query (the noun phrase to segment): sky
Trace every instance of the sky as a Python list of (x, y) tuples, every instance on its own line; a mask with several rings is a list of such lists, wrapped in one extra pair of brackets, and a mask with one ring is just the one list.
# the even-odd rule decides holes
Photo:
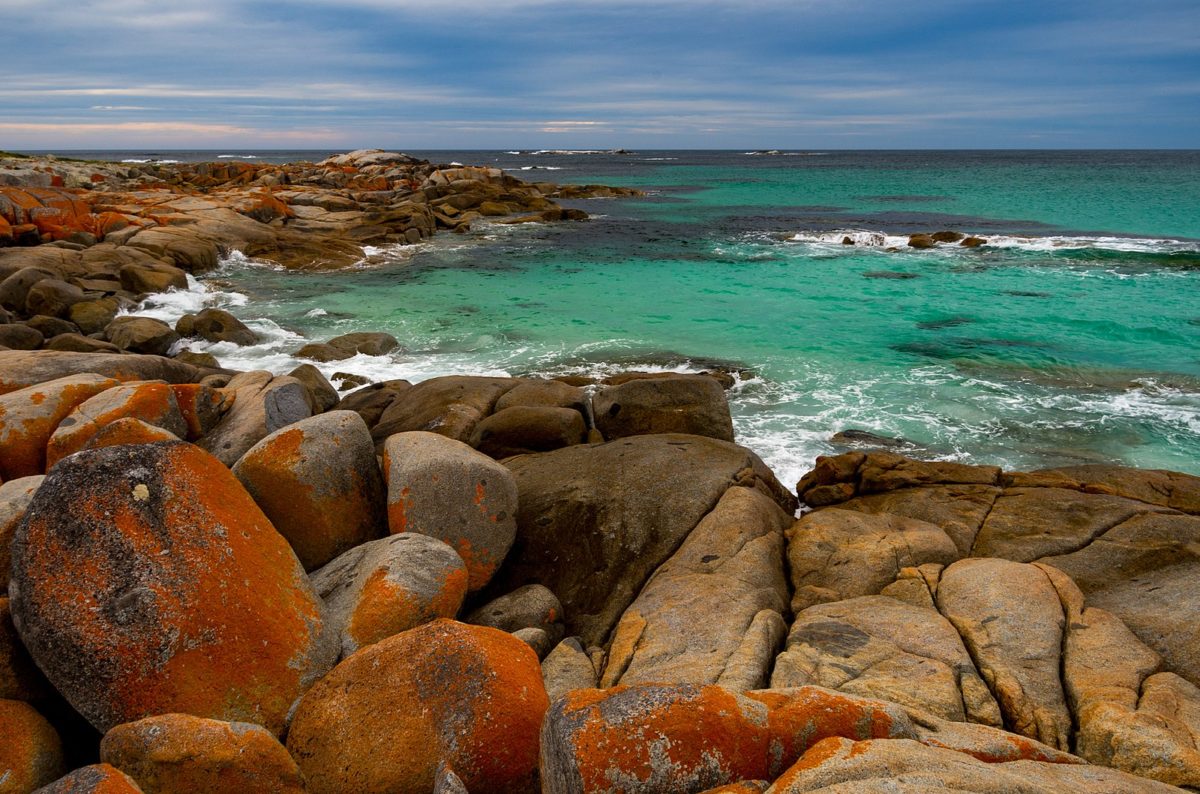
[(67, 0), (0, 0), (0, 47), (7, 77), (0, 85), (0, 149), (280, 148), (284, 149), (723, 148), (1200, 148), (1200, 0), (905, 0), (566, 0), (343, 0)]

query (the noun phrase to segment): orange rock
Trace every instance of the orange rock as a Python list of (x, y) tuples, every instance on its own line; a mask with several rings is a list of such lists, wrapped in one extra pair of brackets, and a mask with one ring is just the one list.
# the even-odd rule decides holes
[(6, 481), (0, 487), (0, 593), (6, 593), (8, 577), (11, 566), (11, 545), (17, 526), (21, 521), (34, 494), (44, 479), (43, 474)]
[(55, 780), (66, 771), (60, 737), (50, 723), (27, 703), (11, 700), (0, 700), (0, 765), (0, 792), (29, 792)]
[(118, 384), (116, 380), (93, 374), (81, 374), (66, 377), (0, 395), (0, 478), (7, 480), (40, 474), (45, 471), (46, 447), (51, 436), (62, 420), (84, 401)]
[(624, 792), (696, 791), (746, 780), (773, 779), (821, 739), (834, 735), (860, 739), (914, 736), (914, 729), (903, 710), (893, 704), (853, 697), (813, 687), (739, 694), (717, 686), (651, 684), (602, 690), (575, 690), (555, 702), (547, 714), (543, 731), (541, 778), (544, 793), (607, 791), (616, 779)]
[(495, 629), (439, 620), (381, 641), (349, 657), (310, 690), (299, 705), (286, 742), (314, 794), (355, 791), (431, 791), (440, 766), (444, 763), (472, 794), (531, 791), (536, 774), (540, 727), (547, 702), (536, 655), (522, 641)]
[(126, 228), (131, 224), (131, 219), (121, 213), (113, 212), (104, 212), (96, 215), (94, 222), (94, 232), (97, 236), (101, 240), (110, 233)]
[(363, 418), (351, 411), (333, 411), (298, 421), (263, 438), (237, 461), (232, 470), (277, 529), (288, 540), (306, 570), (318, 568), (353, 547), (385, 534), (384, 488), (369, 430)]
[(226, 722), (177, 713), (160, 715), (116, 726), (107, 732), (100, 745), (101, 759), (128, 774), (145, 790), (154, 794), (188, 794), (222, 791), (241, 794), (303, 794), (304, 786), (297, 764), (273, 735), (259, 725), (241, 722)]
[(9, 221), (3, 217), (0, 217), (0, 246), (12, 245), (14, 236), (12, 227)]
[(325, 600), (329, 630), (338, 634), (343, 658), (364, 647), (439, 618), (455, 618), (463, 602), (467, 589), (467, 570), (460, 556), (444, 542), (418, 533), (402, 533), (356, 546), (309, 576), (318, 594)]
[(168, 441), (179, 441), (179, 437), (167, 430), (131, 417), (125, 417), (108, 424), (86, 442), (84, 449), (97, 449), (112, 446), (146, 444)]
[(82, 451), (59, 462), (39, 488), (13, 541), (13, 577), (10, 584), (14, 622), (28, 651), (58, 691), (99, 730), (167, 711), (258, 723), (279, 734), (296, 699), (329, 668), (337, 651), (322, 637), (322, 606), (290, 548), (224, 465), (192, 444), (173, 442)]
[(177, 437), (185, 436), (188, 428), (178, 406), (172, 388), (164, 382), (133, 382), (111, 388), (81, 403), (61, 421), (49, 440), (46, 452), (46, 466), (51, 467), (59, 460), (83, 448), (88, 441), (109, 424), (119, 419), (131, 417), (162, 428)]
[(37, 791), (36, 794), (144, 794), (142, 790), (132, 778), (108, 764), (101, 763), (83, 767), (72, 772)]
[(201, 384), (194, 383), (171, 386), (175, 393), (176, 401), (188, 427), (186, 440), (195, 441), (204, 435), (218, 424), (224, 413), (231, 408), (236, 397), (236, 392), (223, 392)]

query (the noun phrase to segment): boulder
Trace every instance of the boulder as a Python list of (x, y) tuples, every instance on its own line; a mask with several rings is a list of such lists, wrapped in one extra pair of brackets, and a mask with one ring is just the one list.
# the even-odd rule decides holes
[(108, 764), (101, 763), (82, 767), (37, 790), (36, 794), (145, 794), (132, 778)]
[(812, 687), (790, 690), (735, 693), (718, 686), (676, 685), (642, 685), (604, 690), (580, 690), (569, 693), (552, 704), (542, 728), (541, 781), (545, 794), (573, 794), (609, 790), (613, 781), (620, 781), (620, 790), (632, 794), (656, 794), (660, 792), (695, 792), (743, 780), (774, 779), (817, 742), (830, 736), (856, 739), (915, 737), (915, 729), (902, 709), (892, 704), (856, 698)]
[(339, 638), (342, 658), (347, 657), (363, 647), (440, 618), (456, 618), (467, 592), (467, 569), (460, 556), (445, 543), (424, 535), (406, 532), (356, 546), (313, 573), (310, 578), (318, 594), (325, 600), (329, 630)]
[(164, 382), (133, 382), (108, 389), (82, 402), (61, 421), (49, 440), (46, 453), (48, 468), (59, 460), (82, 449), (95, 435), (111, 423), (122, 418), (138, 419), (165, 430), (177, 438), (186, 436), (187, 426), (178, 406), (172, 387)]
[(569, 408), (585, 415), (589, 409), (589, 401), (586, 393), (583, 389), (555, 380), (542, 380), (526, 379), (500, 397), (495, 403), (494, 410), (498, 413), (508, 408), (520, 406), (535, 407)]
[(583, 417), (578, 411), (568, 408), (529, 406), (513, 406), (494, 413), (478, 423), (469, 440), (471, 446), (492, 457), (498, 459), (520, 454), (548, 451), (580, 443), (586, 440), (587, 430)]
[(232, 467), (233, 472), (279, 532), (289, 542), (306, 571), (318, 568), (351, 548), (383, 535), (386, 527), (384, 486), (367, 426), (357, 414), (349, 411), (335, 411), (301, 420), (268, 435), (248, 450)]
[(206, 308), (195, 314), (186, 314), (176, 322), (175, 330), (181, 337), (198, 337), (210, 342), (229, 342), (240, 346), (255, 345), (258, 341), (258, 337), (252, 330), (228, 311), (217, 308)]
[(502, 395), (520, 382), (512, 379), (454, 376), (448, 376), (426, 380), (406, 390), (385, 410), (371, 431), (378, 445), (395, 433), (410, 431), (430, 431), (464, 442), (469, 440), (477, 424), (492, 412), (495, 404)]
[(443, 540), (458, 552), (467, 565), (470, 592), (478, 590), (490, 581), (511, 547), (516, 532), (517, 486), (509, 470), (463, 443), (435, 433), (407, 432), (393, 435), (385, 442), (383, 461), (387, 490), (387, 520), (391, 533), (416, 532)]
[(562, 629), (561, 621), (563, 612), (561, 604), (551, 591), (541, 585), (534, 584), (525, 586), (492, 600), (467, 615), (465, 622), (476, 625), (483, 625), (510, 632), (528, 628), (544, 629), (548, 634), (561, 637)]
[(0, 283), (0, 307), (15, 311), (24, 311), (27, 297), (30, 289), (42, 280), (56, 278), (60, 275), (51, 270), (40, 267), (26, 267), (9, 274)]
[(105, 297), (93, 300), (86, 300), (74, 303), (70, 308), (68, 314), (69, 319), (78, 326), (83, 334), (92, 334), (101, 332), (115, 319), (120, 308), (120, 303), (114, 298)]
[(276, 738), (260, 725), (243, 722), (228, 722), (178, 713), (166, 713), (115, 726), (105, 734), (100, 747), (101, 759), (132, 777), (143, 790), (150, 793), (181, 794), (222, 791), (269, 794), (302, 794), (305, 790), (303, 779), (295, 762)]
[(804, 792), (858, 792), (865, 794), (936, 792), (1011, 792), (1015, 794), (1060, 794), (1064, 792), (1087, 792), (1091, 794), (1167, 794), (1177, 789), (1113, 770), (1081, 764), (1027, 760), (992, 763), (955, 750), (906, 739), (879, 741), (854, 741), (832, 736), (815, 745), (791, 768), (776, 780), (770, 790), (779, 794), (798, 794)]
[(234, 392), (224, 392), (199, 383), (172, 385), (178, 407), (187, 425), (186, 440), (195, 441), (204, 436), (218, 425), (224, 413), (231, 407), (236, 398)]
[(333, 338), (324, 343), (310, 343), (297, 352), (297, 356), (325, 362), (347, 359), (359, 354), (378, 356), (384, 355), (399, 347), (399, 342), (389, 334), (378, 332), (357, 332)]
[(777, 658), (770, 682), (773, 688), (815, 685), (860, 696), (890, 701), (949, 720), (974, 722), (1002, 727), (1000, 710), (953, 626), (934, 609), (918, 607), (884, 596), (865, 596), (809, 607), (798, 614), (788, 635), (785, 651)]
[(548, 705), (536, 656), (523, 642), (508, 634), (494, 629), (438, 620), (376, 643), (347, 658), (307, 693), (298, 707), (286, 743), (301, 769), (312, 794), (353, 791), (431, 791), (440, 768), (451, 770), (472, 794), (531, 791), (538, 765), (540, 725)]
[(27, 649), (58, 691), (100, 731), (151, 715), (177, 711), (219, 719), (252, 721), (280, 734), (295, 700), (332, 665), (335, 651), (322, 635), (322, 606), (290, 548), (229, 471), (219, 461), (191, 444), (175, 442), (84, 451), (59, 462), (39, 488), (13, 541), (13, 576), (10, 586), (14, 622)]
[(30, 502), (44, 479), (44, 475), (39, 474), (9, 480), (0, 484), (0, 593), (5, 593), (11, 568), (11, 544), (18, 525), (23, 518)]
[(574, 690), (595, 688), (597, 684), (597, 674), (590, 658), (579, 642), (578, 638), (571, 637), (564, 640), (554, 647), (542, 662), (542, 675), (549, 702), (554, 703), (561, 697)]
[(38, 314), (23, 322), (27, 327), (35, 329), (47, 339), (51, 339), (64, 334), (77, 334), (80, 329), (75, 324), (61, 318), (42, 314)]
[(44, 336), (41, 332), (23, 323), (0, 324), (0, 344), (11, 350), (36, 350), (43, 345)]
[(131, 417), (125, 417), (116, 420), (102, 428), (84, 444), (83, 449), (97, 449), (112, 446), (135, 444), (147, 444), (165, 441), (177, 441), (181, 439), (171, 432), (162, 428)]
[(815, 604), (875, 594), (894, 581), (901, 568), (929, 563), (950, 564), (960, 557), (952, 539), (937, 525), (888, 513), (870, 514), (835, 508), (828, 508), (806, 514), (787, 531), (787, 555), (793, 591), (792, 607), (797, 613)]
[(106, 327), (104, 332), (107, 339), (122, 350), (166, 356), (180, 337), (170, 326), (159, 320), (147, 317), (129, 316), (119, 316)]
[(120, 349), (111, 343), (74, 333), (67, 333), (56, 336), (45, 344), (45, 349), (58, 351), (92, 353), (121, 353)]
[(999, 703), (1006, 724), (1014, 732), (1066, 751), (1071, 747), (1072, 718), (1068, 710), (1059, 671), (1066, 624), (1058, 593), (1048, 574), (1036, 566), (995, 559), (969, 559), (955, 563), (944, 570), (936, 591), (938, 609), (955, 627)]
[(607, 440), (636, 435), (663, 433), (681, 433), (706, 436), (732, 442), (734, 438), (732, 421), (723, 388), (714, 378), (697, 375), (632, 380), (619, 385), (605, 387), (593, 397), (593, 406), (596, 426)]
[(199, 380), (200, 374), (193, 366), (152, 355), (97, 354), (69, 352), (39, 351), (35, 352), (13, 351), (0, 351), (0, 395), (67, 376), (82, 373), (94, 373), (122, 381), (139, 380), (163, 380), (172, 384), (193, 383)]
[(730, 486), (742, 485), (762, 491), (788, 513), (795, 510), (794, 498), (781, 487), (764, 464), (750, 451), (729, 443), (696, 436), (660, 435), (633, 437), (602, 445), (574, 446), (543, 454), (518, 456), (505, 462), (516, 479), (518, 492), (517, 543), (488, 594), (499, 595), (531, 583), (542, 583), (558, 596), (564, 607), (568, 633), (580, 636), (586, 645), (600, 645), (656, 568), (670, 556)]
[(311, 413), (314, 415), (330, 411), (341, 401), (337, 391), (317, 368), (309, 364), (302, 364), (287, 374), (296, 379), (306, 387)]
[(411, 388), (412, 384), (404, 380), (393, 380), (363, 386), (342, 398), (336, 406), (338, 410), (351, 410), (360, 414), (369, 427), (374, 428), (384, 412), (404, 390)]
[(970, 555), (978, 531), (1002, 490), (995, 486), (967, 484), (951, 484), (909, 488), (858, 497), (842, 503), (837, 507), (869, 514), (893, 514), (939, 526), (952, 539), (960, 557)]
[(786, 631), (784, 616), (788, 611), (788, 589), (783, 567), (783, 531), (792, 521), (769, 497), (749, 488), (733, 487), (725, 491), (717, 505), (696, 526), (676, 552), (655, 571), (617, 625), (600, 685), (663, 683), (719, 684), (735, 691), (765, 687), (769, 670)]
[(85, 293), (79, 287), (57, 279), (42, 279), (29, 289), (27, 294), (24, 309), (28, 315), (44, 315), (52, 317), (68, 317), (71, 306), (85, 300)]
[(136, 294), (159, 293), (174, 289), (182, 290), (188, 288), (187, 274), (179, 268), (159, 262), (145, 261), (138, 263), (132, 263), (122, 266), (119, 271), (119, 277), (122, 288)]
[(61, 739), (50, 723), (30, 705), (21, 701), (0, 700), (0, 735), (5, 739), (0, 744), (0, 785), (5, 792), (30, 792), (59, 778), (66, 770)]
[(211, 453), (228, 466), (232, 466), (252, 447), (271, 433), (310, 416), (307, 391), (298, 380), (284, 376), (276, 377), (265, 371), (255, 371), (235, 375), (225, 388), (233, 397), (232, 405), (217, 425), (197, 441), (198, 445)]
[(46, 469), (46, 446), (58, 425), (79, 405), (88, 399), (118, 384), (115, 380), (95, 374), (79, 374), (0, 395), (0, 479), (7, 480), (42, 474)]

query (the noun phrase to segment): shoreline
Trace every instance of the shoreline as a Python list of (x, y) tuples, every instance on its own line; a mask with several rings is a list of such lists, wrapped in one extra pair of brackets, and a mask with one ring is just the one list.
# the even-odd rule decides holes
[[(167, 356), (184, 337), (250, 344), (256, 332), (220, 308), (186, 313), (173, 324), (121, 311), (218, 263), (225, 229), (268, 252), (304, 236), (303, 256), (337, 259), (360, 241), (396, 235), (416, 217), (471, 222), (450, 200), (540, 205), (553, 193), (459, 167), (406, 211), (335, 210), (342, 228), (313, 227), (298, 194), (336, 206), (346, 188), (204, 184), (196, 194), (129, 184), (119, 192), (0, 188), (0, 198), (39, 198), (16, 225), (58, 240), (0, 252), (1, 337), (30, 347), (0, 350), (0, 757), (0, 777), (20, 790), (237, 790), (320, 794), (362, 790), (571, 794), (606, 791), (783, 792), (892, 786), (903, 779), (958, 790), (1168, 792), (1200, 787), (1200, 476), (1095, 464), (1024, 471), (911, 458), (894, 440), (847, 433), (846, 442), (871, 448), (818, 458), (798, 483), (783, 482), (755, 452), (736, 443), (728, 396), (735, 375), (623, 372), (601, 379), (456, 376), (333, 384), (316, 366), (235, 372), (200, 354)], [(387, 333), (354, 332), (304, 346), (305, 357), (331, 365), (390, 353), (400, 343)], [(329, 164), (349, 181), (379, 175)], [(289, 172), (247, 169), (250, 183)]]

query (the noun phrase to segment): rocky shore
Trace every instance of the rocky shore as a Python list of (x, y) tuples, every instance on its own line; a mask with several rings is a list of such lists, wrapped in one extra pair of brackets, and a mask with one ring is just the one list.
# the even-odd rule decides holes
[[(557, 191), (445, 174), (445, 170), (360, 152), (342, 163), (248, 169), (235, 189), (198, 165), (170, 169), (183, 183), (69, 192), (92, 164), (32, 166), (85, 206), (72, 219), (119, 213), (137, 227), (120, 245), (96, 230), (70, 230), (25, 207), (10, 237), (51, 242), (0, 249), (0, 334), (39, 333), (39, 342), (0, 353), (0, 792), (830, 792), (1167, 792), (1200, 787), (1200, 477), (1103, 465), (1019, 473), (866, 450), (820, 459), (799, 483), (781, 483), (753, 452), (736, 443), (721, 375), (624, 374), (603, 380), (455, 377), (373, 383), (338, 391), (311, 365), (288, 374), (229, 371), (214, 363), (167, 357), (180, 335), (242, 333), (219, 316), (194, 316), (155, 350), (120, 308), (171, 279), (248, 240), (235, 229), (261, 229), (259, 254), (345, 262), (367, 233), (408, 237), (399, 221), (367, 220), (333, 230), (297, 227), (301, 214), (253, 220), (232, 205), (256, 191), (296, 211), (298, 195), (353, 195), (352, 181), (380, 177), (392, 198), (448, 230), (445, 197), (487, 195), (524, 220)], [(148, 210), (124, 213), (112, 197), (150, 192), (193, 221), (170, 224)], [(367, 334), (325, 342), (312, 356), (385, 350), (388, 338)], [(90, 332), (78, 320), (107, 300), (113, 316)], [(321, 173), (346, 184), (297, 188)], [(136, 242), (171, 237), (157, 253)], [(425, 174), (402, 188), (400, 173)]]

